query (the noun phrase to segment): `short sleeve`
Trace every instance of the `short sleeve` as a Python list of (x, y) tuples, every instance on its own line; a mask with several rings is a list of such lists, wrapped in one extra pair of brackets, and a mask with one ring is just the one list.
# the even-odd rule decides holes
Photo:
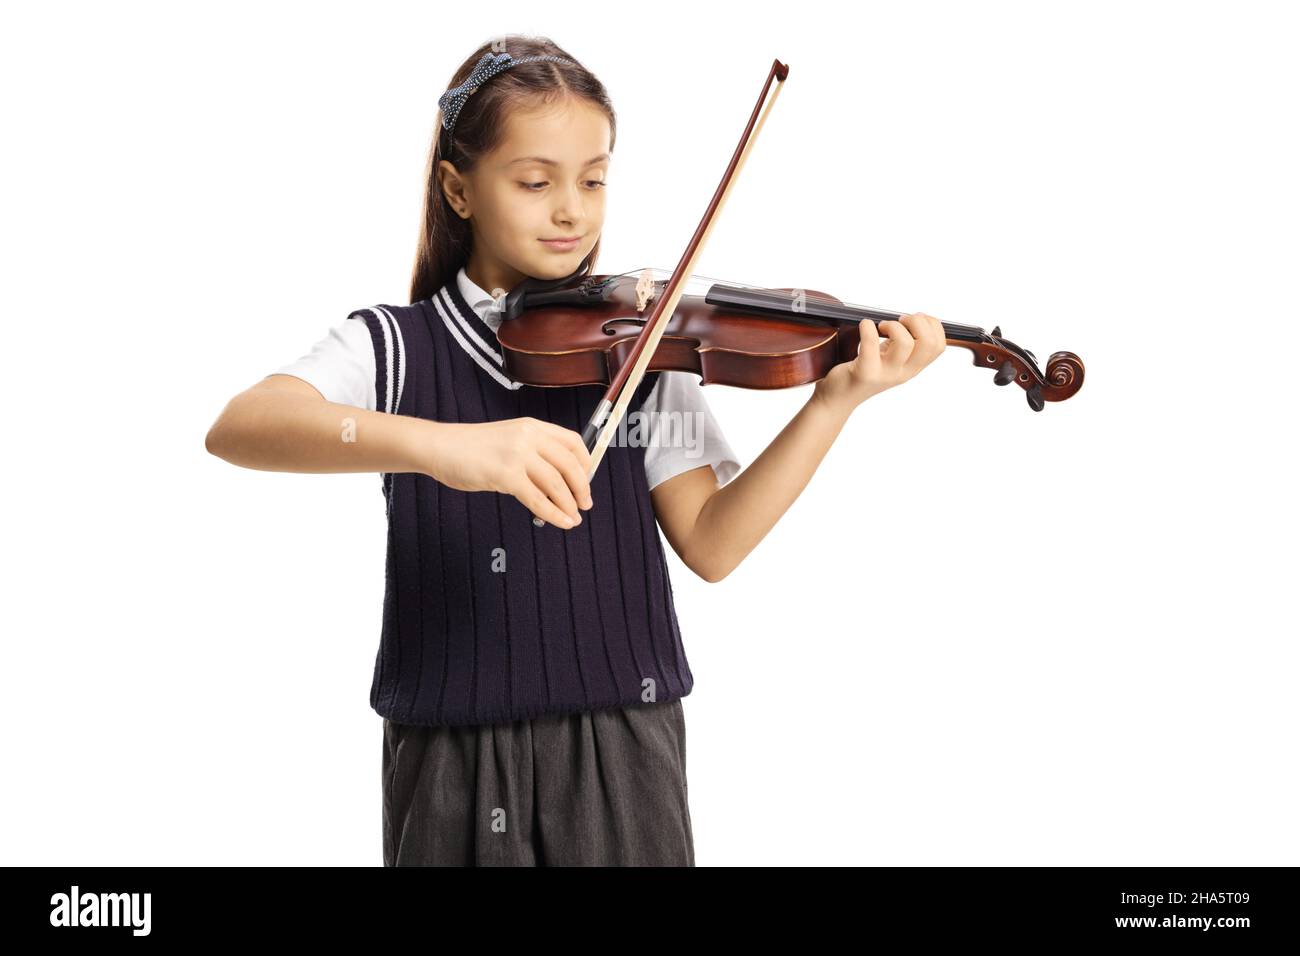
[(302, 379), (313, 385), (327, 401), (376, 411), (376, 363), (371, 334), (366, 323), (349, 317), (330, 329), (327, 335), (316, 343), (309, 352), (295, 361), (282, 366), (273, 373), (291, 375)]
[(646, 415), (647, 444), (645, 462), (647, 481), (650, 488), (672, 477), (704, 465), (712, 465), (719, 483), (726, 484), (741, 470), (740, 462), (708, 405), (697, 376), (687, 372), (663, 371), (640, 410)]

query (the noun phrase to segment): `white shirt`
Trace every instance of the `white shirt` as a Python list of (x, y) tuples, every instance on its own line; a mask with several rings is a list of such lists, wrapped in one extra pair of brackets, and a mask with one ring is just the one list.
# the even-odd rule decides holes
[[(645, 462), (647, 482), (650, 488), (676, 475), (707, 464), (712, 466), (720, 484), (727, 484), (741, 469), (740, 463), (709, 408), (697, 377), (687, 372), (663, 371), (641, 408), (646, 437)], [(376, 375), (374, 351), (367, 325), (347, 318), (334, 327), (302, 357), (277, 369), (275, 374), (289, 374), (313, 385), (327, 401), (376, 411)], [(455, 278), (463, 298), (495, 333), (502, 320), (497, 302), (467, 276), (462, 267)]]

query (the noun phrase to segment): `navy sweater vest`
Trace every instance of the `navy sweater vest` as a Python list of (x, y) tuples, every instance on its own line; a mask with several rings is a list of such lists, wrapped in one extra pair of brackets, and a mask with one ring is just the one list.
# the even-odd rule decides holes
[[(512, 496), (493, 492), (462, 492), (415, 473), (382, 474), (388, 529), (382, 629), (370, 696), (372, 709), (395, 722), (425, 725), (487, 724), (552, 714), (666, 701), (686, 696), (694, 686), (676, 619), (671, 582), (645, 476), (644, 445), (616, 440), (610, 444), (591, 483), (594, 506), (574, 529), (534, 526), (531, 512)], [(561, 388), (518, 385), (505, 374), (495, 334), (465, 301), (453, 277), (434, 297), (406, 306), (379, 305), (350, 314), (368, 325), (375, 350), (377, 409), (444, 422), (475, 423), (528, 416), (581, 431), (605, 390), (598, 385)], [(629, 413), (641, 407), (659, 375), (648, 372), (629, 405)]]

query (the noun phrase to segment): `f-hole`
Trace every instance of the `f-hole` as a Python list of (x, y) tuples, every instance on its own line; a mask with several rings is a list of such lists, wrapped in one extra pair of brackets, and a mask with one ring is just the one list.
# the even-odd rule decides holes
[(602, 325), (602, 332), (607, 335), (615, 335), (619, 330), (615, 327), (621, 325), (629, 325), (633, 327), (643, 327), (647, 321), (643, 319), (627, 318), (620, 318), (618, 319), (609, 320)]

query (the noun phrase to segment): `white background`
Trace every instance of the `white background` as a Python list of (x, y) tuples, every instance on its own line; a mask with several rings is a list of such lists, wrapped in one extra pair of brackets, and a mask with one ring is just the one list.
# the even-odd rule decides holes
[[(724, 170), (775, 56), (791, 75), (709, 240), (697, 273), (758, 285), (815, 288), (846, 299), (1001, 331), (1039, 357), (1071, 349), (1088, 367), (1082, 392), (1039, 413), (955, 347), (913, 381), (863, 404), (787, 516), (731, 576), (710, 586), (669, 555), (682, 630), (697, 685), (686, 701), (690, 795), (698, 864), (1293, 864), (1299, 863), (1293, 461), (1297, 237), (1296, 26), (1284, 5), (1159, 3), (663, 4), (654, 7), (525, 4), (447, 5), (228, 3), (7, 6), (0, 40), (5, 99), (3, 248), (6, 412), (0, 853), (8, 864), (381, 864), (381, 720), (368, 706), (383, 588), (384, 510), (376, 475), (302, 475), (241, 470), (205, 453), (204, 435), (228, 398), (293, 358), (358, 306), (405, 302), (437, 95), (477, 44), (506, 33), (547, 34), (605, 81), (620, 117), (599, 272), (674, 266)], [(751, 462), (811, 394), (811, 387), (764, 393), (709, 385), (707, 396), (740, 457)]]

